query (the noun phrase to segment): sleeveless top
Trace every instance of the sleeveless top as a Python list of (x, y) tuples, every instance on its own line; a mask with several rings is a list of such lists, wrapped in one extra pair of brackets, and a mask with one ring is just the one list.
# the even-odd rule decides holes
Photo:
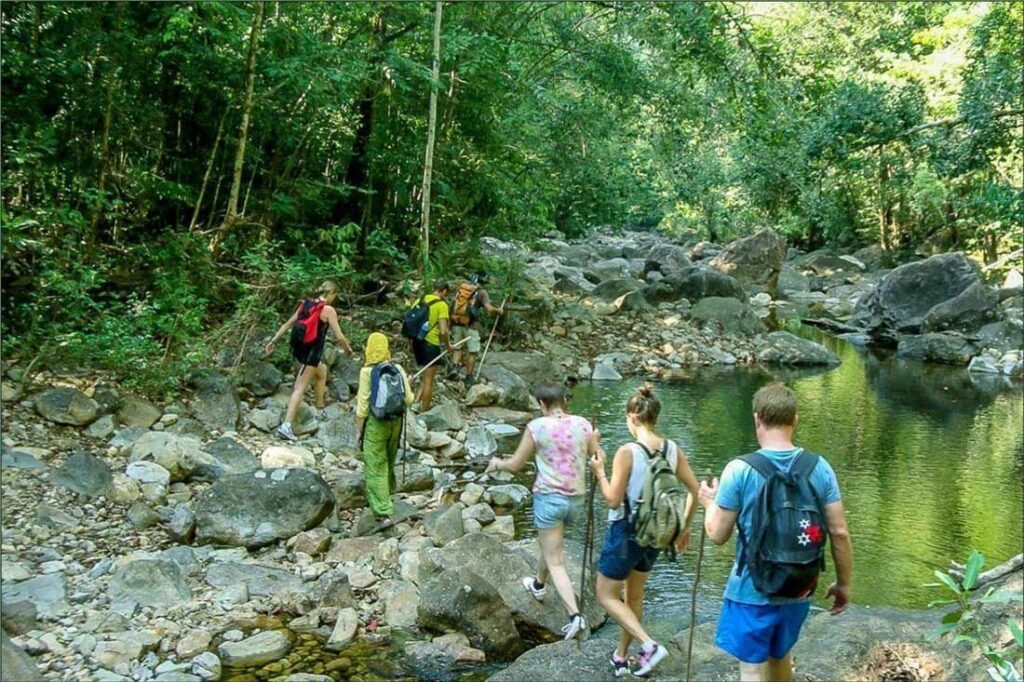
[(583, 495), (586, 491), (586, 481), (585, 477), (588, 455), (588, 444), (593, 432), (593, 427), (587, 419), (574, 415), (558, 414), (534, 419), (526, 426), (536, 444), (535, 460), (537, 473), (533, 489), (533, 493), (555, 493), (567, 496)]
[[(637, 442), (629, 444), (632, 454), (632, 464), (626, 490), (625, 498), (629, 500), (631, 510), (636, 508), (636, 504), (642, 493), (643, 484), (648, 468), (648, 458), (643, 448)], [(678, 469), (678, 460), (679, 450), (674, 441), (665, 439), (666, 455), (667, 460), (674, 472)], [(608, 522), (623, 520), (625, 513), (625, 500), (616, 508), (609, 509), (608, 516)], [(656, 456), (658, 452), (652, 451), (652, 454)]]

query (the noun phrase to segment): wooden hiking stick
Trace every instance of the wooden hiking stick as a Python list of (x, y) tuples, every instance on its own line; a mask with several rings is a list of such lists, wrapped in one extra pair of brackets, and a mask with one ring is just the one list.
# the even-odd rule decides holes
[[(593, 548), (595, 524), (594, 517), (594, 509), (595, 491), (597, 484), (597, 479), (589, 465), (590, 456), (588, 451), (587, 460), (588, 485), (586, 496), (587, 516), (582, 557), (579, 611), (584, 618), (587, 583), (587, 568), (593, 564)], [(596, 430), (596, 419), (591, 419), (591, 424)], [(579, 648), (582, 644), (577, 640)]]
[(411, 380), (418, 378), (424, 371), (446, 356), (452, 349), (456, 348), (466, 342), (469, 338), (465, 338), (460, 341), (452, 345), (451, 348), (447, 349), (436, 358), (423, 367), (411, 377)]
[[(701, 528), (696, 569), (694, 581), (691, 596), (691, 609), (687, 653), (686, 682), (691, 682), (692, 678), (692, 654), (696, 614), (696, 605), (698, 585), (700, 578), (702, 558), (704, 552), (706, 533), (704, 522), (704, 511), (701, 512)], [(709, 483), (713, 480), (713, 474), (709, 471), (705, 477), (705, 481)]]
[[(474, 381), (478, 381), (481, 373), (484, 362), (499, 321), (501, 317), (499, 314), (495, 319), (479, 363), (474, 377)], [(500, 308), (504, 310), (509, 297), (505, 297)]]

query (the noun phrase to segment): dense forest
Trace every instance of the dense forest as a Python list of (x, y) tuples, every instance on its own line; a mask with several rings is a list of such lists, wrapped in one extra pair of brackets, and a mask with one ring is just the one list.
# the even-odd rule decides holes
[[(452, 271), (480, 261), (476, 240), (485, 234), (528, 241), (556, 230), (572, 238), (597, 225), (656, 228), (685, 239), (722, 242), (770, 225), (800, 247), (879, 245), (894, 255), (962, 249), (989, 263), (1021, 247), (1024, 3), (636, 3), (609, 0), (571, 3), (5, 2), (2, 6), (2, 107), (3, 339), (5, 358), (60, 351), (61, 358), (171, 379), (224, 336), (281, 313), (272, 305), (328, 275), (356, 294), (365, 282)], [(424, 234), (424, 207), (429, 207), (429, 251)]]

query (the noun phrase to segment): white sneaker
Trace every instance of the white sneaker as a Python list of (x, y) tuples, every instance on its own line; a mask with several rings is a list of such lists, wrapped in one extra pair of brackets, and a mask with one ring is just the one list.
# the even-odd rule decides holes
[(564, 640), (569, 640), (574, 638), (586, 629), (586, 622), (582, 615), (576, 614), (578, 615), (573, 616), (569, 623), (560, 630), (565, 633)]
[(298, 439), (294, 433), (291, 426), (288, 422), (283, 422), (278, 428), (276, 432), (280, 437), (291, 442), (296, 442)]
[(636, 677), (647, 677), (654, 669), (668, 654), (667, 648), (655, 642), (655, 647), (650, 650), (642, 648), (637, 662), (639, 666), (633, 673)]
[(539, 590), (535, 586), (534, 577), (524, 577), (522, 580), (522, 585), (527, 591), (531, 593), (535, 600), (539, 601), (543, 601), (546, 593), (546, 587), (542, 586)]

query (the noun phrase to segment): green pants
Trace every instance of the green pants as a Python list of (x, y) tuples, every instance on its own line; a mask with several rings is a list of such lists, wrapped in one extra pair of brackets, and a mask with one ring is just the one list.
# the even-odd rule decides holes
[(393, 514), (394, 508), (391, 498), (391, 492), (396, 488), (395, 473), (395, 460), (401, 437), (402, 427), (402, 418), (384, 421), (377, 419), (371, 415), (367, 417), (364, 429), (363, 446), (364, 474), (367, 502), (376, 516), (389, 516)]

